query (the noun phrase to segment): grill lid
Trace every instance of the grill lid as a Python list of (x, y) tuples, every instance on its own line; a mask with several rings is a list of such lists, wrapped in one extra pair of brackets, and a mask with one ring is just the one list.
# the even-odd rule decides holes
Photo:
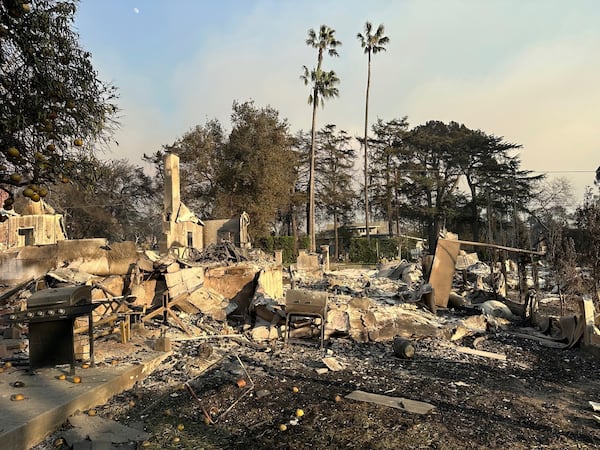
[(58, 288), (49, 288), (36, 292), (29, 297), (27, 301), (27, 309), (39, 309), (53, 307), (64, 307), (87, 304), (91, 303), (91, 286), (82, 285), (80, 286), (73, 286)]

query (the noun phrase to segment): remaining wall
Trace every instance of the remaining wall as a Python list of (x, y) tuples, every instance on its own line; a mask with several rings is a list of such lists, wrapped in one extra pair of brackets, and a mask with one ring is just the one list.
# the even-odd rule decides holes
[(209, 288), (217, 292), (223, 296), (235, 302), (238, 306), (234, 314), (239, 315), (244, 315), (248, 308), (256, 287), (255, 282), (256, 275), (261, 270), (256, 267), (248, 265), (236, 265), (232, 266), (210, 268), (205, 271), (204, 287)]
[[(204, 242), (206, 247), (212, 244), (216, 244), (220, 241), (219, 236), (219, 231), (230, 222), (238, 222), (234, 219), (223, 219), (219, 220), (210, 220), (204, 221)], [(228, 227), (228, 231), (231, 232), (240, 233), (236, 229), (235, 231)], [(230, 240), (234, 243), (234, 238)]]
[(134, 242), (114, 243), (108, 248), (106, 239), (86, 239), (84, 240), (65, 240), (53, 245), (25, 247), (18, 249), (0, 252), (0, 282), (12, 285), (34, 278), (41, 277), (51, 270), (60, 267), (68, 267), (97, 276), (124, 275), (128, 273), (136, 262), (138, 257)]
[(218, 243), (224, 240), (231, 242), (241, 248), (250, 248), (250, 244), (247, 229), (249, 222), (249, 215), (244, 211), (240, 216), (229, 219), (208, 220), (204, 222), (204, 242), (205, 246)]
[(40, 247), (30, 247), (0, 252), (0, 266), (2, 269), (0, 272), (0, 283), (6, 284), (12, 286), (31, 279), (35, 279), (42, 276), (50, 270), (56, 267), (56, 249), (54, 245)]
[(40, 214), (36, 215), (10, 216), (8, 220), (0, 224), (0, 243), (6, 248), (23, 247), (26, 245), (25, 236), (19, 234), (19, 229), (32, 229), (32, 242), (28, 245), (45, 245), (54, 244), (59, 241), (66, 239), (62, 224), (62, 216), (51, 214)]

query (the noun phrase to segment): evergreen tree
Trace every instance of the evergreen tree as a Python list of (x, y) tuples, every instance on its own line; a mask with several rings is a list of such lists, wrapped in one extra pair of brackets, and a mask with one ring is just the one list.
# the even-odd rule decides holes
[(339, 243), (338, 228), (340, 224), (346, 224), (352, 217), (356, 195), (353, 189), (353, 168), (356, 155), (354, 150), (350, 145), (351, 137), (343, 130), (337, 131), (335, 125), (329, 124), (317, 133), (316, 182), (316, 202), (324, 216), (333, 218), (335, 242), (335, 259), (339, 258)]
[(399, 181), (400, 175), (398, 153), (404, 143), (404, 137), (408, 128), (407, 117), (400, 119), (395, 119), (385, 122), (380, 118), (372, 128), (374, 136), (370, 141), (369, 146), (371, 153), (371, 161), (369, 169), (370, 199), (371, 208), (374, 214), (385, 219), (388, 223), (388, 233), (393, 236), (394, 230), (394, 220), (398, 226), (400, 218), (398, 213), (400, 200), (398, 194)]

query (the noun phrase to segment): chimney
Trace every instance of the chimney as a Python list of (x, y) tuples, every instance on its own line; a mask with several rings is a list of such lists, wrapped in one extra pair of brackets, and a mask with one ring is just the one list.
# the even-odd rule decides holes
[(164, 218), (165, 222), (171, 222), (176, 219), (180, 206), (180, 186), (179, 163), (179, 157), (172, 153), (166, 153), (164, 164), (165, 176), (164, 185), (165, 189), (164, 202)]

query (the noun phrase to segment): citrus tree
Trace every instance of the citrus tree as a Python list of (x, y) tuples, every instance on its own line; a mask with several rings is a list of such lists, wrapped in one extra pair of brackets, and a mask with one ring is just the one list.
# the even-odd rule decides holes
[[(68, 182), (77, 164), (77, 156), (82, 150), (93, 151), (92, 145), (107, 142), (117, 123), (116, 91), (114, 87), (99, 80), (91, 62), (91, 55), (80, 46), (78, 34), (72, 29), (77, 4), (77, 0), (0, 0), (0, 189), (9, 194), (3, 205), (5, 210), (11, 209), (16, 195), (21, 193), (35, 201), (47, 195), (52, 182)], [(6, 220), (6, 216), (0, 215), (0, 220)]]

